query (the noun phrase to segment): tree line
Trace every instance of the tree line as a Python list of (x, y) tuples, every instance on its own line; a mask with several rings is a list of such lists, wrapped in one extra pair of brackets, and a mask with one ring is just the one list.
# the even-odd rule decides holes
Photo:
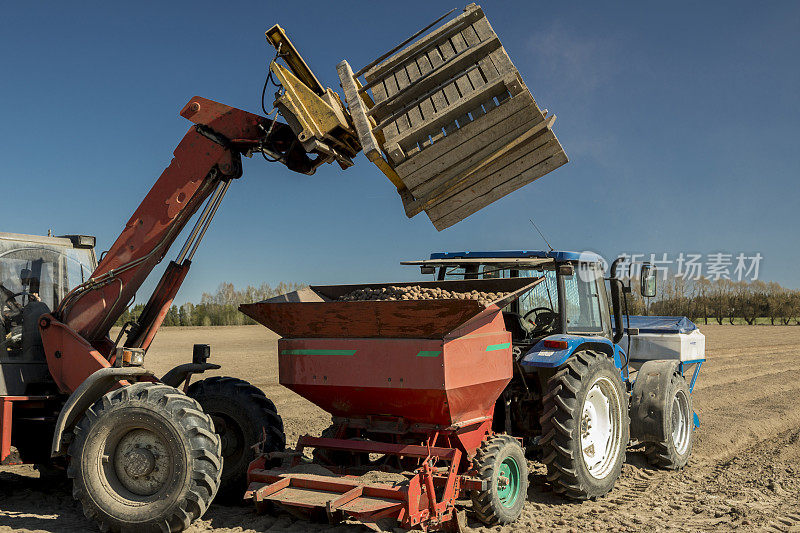
[(702, 277), (695, 280), (669, 276), (668, 280), (658, 279), (658, 294), (647, 303), (635, 289), (628, 295), (629, 305), (631, 314), (641, 314), (675, 316), (685, 316), (695, 322), (701, 320), (707, 324), (711, 321), (719, 324), (728, 323), (733, 324), (742, 321), (750, 325), (758, 323), (768, 323), (772, 325), (800, 325), (800, 291), (786, 288), (775, 282), (766, 282), (759, 280), (734, 281), (723, 278), (713, 281)]
[[(227, 326), (257, 324), (252, 319), (237, 310), (240, 304), (259, 302), (281, 294), (297, 290), (307, 286), (303, 284), (282, 282), (274, 287), (267, 283), (263, 283), (257, 287), (249, 285), (238, 291), (232, 283), (222, 282), (214, 293), (203, 293), (199, 303), (188, 302), (180, 306), (174, 305), (167, 311), (163, 326)], [(117, 321), (117, 325), (121, 326), (127, 322), (136, 320), (144, 308), (144, 304), (137, 304), (127, 310)]]
[[(685, 316), (695, 322), (699, 321), (734, 324), (742, 321), (751, 325), (764, 322), (774, 325), (800, 325), (800, 290), (788, 289), (775, 282), (753, 281), (734, 281), (722, 278), (713, 281), (706, 278), (700, 278), (695, 280), (669, 276), (665, 279), (659, 279), (657, 296), (650, 299), (644, 299), (635, 288), (638, 284), (637, 278), (632, 281), (634, 289), (627, 296), (628, 310), (631, 315), (640, 314), (675, 316)], [(172, 306), (166, 316), (163, 326), (224, 326), (256, 324), (253, 320), (238, 311), (239, 304), (258, 302), (305, 287), (305, 284), (281, 282), (275, 288), (264, 282), (258, 287), (248, 285), (245, 289), (237, 290), (232, 283), (223, 282), (214, 293), (203, 293), (198, 304), (188, 302), (180, 306)], [(138, 304), (125, 312), (117, 323), (118, 327), (137, 318), (143, 309), (144, 304)]]

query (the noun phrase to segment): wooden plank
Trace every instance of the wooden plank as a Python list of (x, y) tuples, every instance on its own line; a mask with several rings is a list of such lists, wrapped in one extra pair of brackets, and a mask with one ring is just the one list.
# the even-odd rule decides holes
[[(452, 45), (449, 41), (445, 41), (437, 47), (441, 58), (445, 61), (454, 56), (455, 52)], [(447, 86), (443, 89), (448, 105), (456, 101), (460, 98), (459, 92), (454, 83)], [(435, 68), (437, 65), (434, 65)]]
[[(387, 99), (391, 99), (399, 91), (401, 86), (408, 86), (408, 78), (404, 68), (395, 72), (394, 76), (388, 77), (384, 80), (387, 90)], [(410, 123), (408, 117), (405, 115), (400, 117), (395, 121), (399, 134), (410, 128)]]
[[(460, 76), (455, 80), (461, 96), (463, 97), (473, 92), (473, 88), (467, 76)], [(467, 45), (460, 33), (457, 33), (450, 39), (456, 54), (459, 54), (467, 49)]]
[[(487, 25), (483, 26), (483, 30), (479, 33), (475, 24), (474, 24), (462, 31), (462, 33), (469, 44), (472, 40), (483, 41), (498, 37)], [(489, 56), (482, 58), (478, 63), (482, 76), (489, 82), (501, 75), (491, 58), (491, 52)]]
[[(447, 106), (447, 101), (444, 90), (440, 90), (432, 95), (431, 100), (434, 106), (435, 113), (444, 110)], [(433, 68), (442, 64), (444, 60), (439, 49), (435, 48), (428, 52), (427, 57)], [(437, 132), (432, 135), (434, 142), (438, 141), (442, 137), (444, 136), (444, 127), (441, 132)]]
[(548, 138), (546, 131), (551, 127), (555, 117), (551, 119), (540, 122), (536, 126), (525, 128), (524, 132), (518, 133), (516, 138), (508, 138), (493, 151), (485, 153), (482, 158), (475, 159), (474, 164), (467, 167), (462, 167), (459, 172), (450, 174), (449, 179), (442, 179), (438, 176), (425, 184), (430, 187), (428, 192), (423, 195), (416, 195), (417, 199), (413, 204), (403, 203), (408, 216), (412, 216), (437, 204), (456, 194), (475, 182), (475, 176), (480, 176), (486, 169), (499, 168), (516, 158), (523, 156), (545, 143)]
[[(420, 107), (423, 117), (426, 120), (434, 115), (436, 111), (434, 100), (439, 99), (444, 103), (444, 98), (442, 92), (438, 91), (428, 98), (421, 102)], [(422, 76), (433, 70), (432, 63), (427, 55), (423, 55), (416, 62)], [(432, 142), (436, 142), (440, 138), (444, 136), (443, 132), (440, 131), (432, 136)], [(408, 151), (406, 156), (410, 157), (416, 154), (416, 152)], [(423, 141), (423, 147), (429, 145), (424, 142)]]
[(337, 70), (348, 107), (364, 153), (368, 157), (380, 154), (378, 143), (372, 132), (372, 127), (366, 114), (366, 107), (358, 92), (358, 88), (355, 82), (352, 69), (347, 61), (342, 61), (337, 66)]
[[(534, 105), (532, 97), (528, 94), (521, 94), (505, 104), (502, 112), (490, 109), (482, 119), (471, 124), (459, 131), (459, 136), (449, 136), (441, 140), (435, 151), (425, 151), (414, 158), (408, 160), (397, 166), (396, 171), (402, 176), (410, 176), (442, 157), (446, 157), (459, 148), (461, 144), (467, 142), (475, 136), (499, 122), (506, 119), (515, 113), (529, 106)], [(440, 168), (447, 168), (447, 163), (440, 163)]]
[[(414, 63), (410, 63), (406, 68), (397, 71), (398, 87), (398, 94), (408, 87), (412, 86), (415, 80), (420, 78), (418, 66)], [(415, 106), (407, 112), (409, 127), (413, 127), (422, 124), (424, 121), (419, 107)], [(395, 94), (395, 98), (399, 97)]]
[[(498, 71), (499, 75), (505, 75), (517, 71), (503, 47), (502, 47), (490, 54), (490, 60)], [(482, 17), (475, 22), (472, 26), (478, 36), (482, 40), (488, 39), (497, 36), (486, 18)]]
[(446, 157), (438, 159), (437, 164), (426, 166), (425, 172), (417, 173), (410, 177), (400, 176), (404, 183), (412, 192), (416, 198), (420, 198), (428, 194), (440, 185), (478, 165), (483, 160), (502, 148), (527, 131), (541, 121), (534, 115), (523, 111), (513, 115), (492, 128), (485, 130), (455, 151), (448, 153)]
[(465, 26), (470, 25), (484, 17), (483, 10), (473, 4), (466, 9), (464, 13), (413, 43), (365, 73), (365, 79), (369, 82), (373, 79), (383, 76), (409, 60), (425, 52), (431, 47), (436, 45), (439, 41), (447, 39), (450, 34), (458, 31)]
[[(488, 81), (480, 70), (481, 66), (481, 62), (486, 60), (486, 57), (483, 57), (477, 62), (478, 68), (469, 72), (469, 79), (476, 91)], [(479, 49), (481, 42), (472, 26), (469, 26), (460, 32), (468, 46), (472, 49)], [(476, 120), (485, 114), (484, 108), (479, 106), (469, 112), (474, 120)], [(497, 39), (495, 38), (483, 42), (490, 42)]]
[[(463, 98), (473, 93), (473, 88), (467, 76), (460, 76), (455, 79), (456, 86), (462, 99)], [(450, 39), (450, 41), (457, 56), (458, 55), (467, 49), (467, 45), (460, 33), (455, 33)], [(465, 113), (460, 115), (456, 118), (459, 128), (466, 126), (471, 120), (467, 113), (472, 109), (465, 109)]]
[[(396, 124), (392, 123), (387, 125), (381, 130), (384, 137), (384, 143), (388, 143), (389, 141), (397, 136), (398, 132)], [(386, 87), (382, 81), (371, 89), (376, 101), (382, 101), (386, 99)]]
[[(435, 113), (435, 108), (433, 102), (433, 97), (429, 97), (420, 103), (420, 110), (424, 119), (433, 116)], [(427, 56), (422, 56), (415, 64), (417, 69), (419, 70), (420, 76), (423, 76), (432, 70), (432, 66), (430, 61)]]
[[(388, 99), (374, 106), (369, 112), (374, 116), (379, 117), (379, 121), (385, 119), (426, 93), (431, 91), (444, 84), (450, 79), (459, 77), (462, 72), (468, 72), (470, 81), (474, 80), (473, 89), (485, 83), (477, 67), (479, 59), (484, 58), (501, 46), (496, 38), (473, 47), (464, 47), (458, 54), (451, 57), (445, 62), (431, 71), (426, 72), (424, 77), (418, 75), (415, 79), (411, 70), (419, 70), (416, 62), (412, 62), (406, 65), (405, 69), (409, 77), (414, 83), (400, 87), (400, 91)], [(399, 78), (402, 69), (397, 69), (396, 74)]]
[(565, 152), (561, 152), (530, 168), (514, 179), (479, 198), (480, 202), (475, 202), (465, 205), (458, 210), (435, 220), (429, 215), (434, 226), (440, 231), (453, 225), (492, 203), (562, 166), (568, 162)]
[[(487, 44), (493, 42), (500, 43), (497, 38), (481, 43), (474, 30), (470, 25), (462, 31), (461, 35), (467, 45), (469, 50), (481, 50), (486, 49)], [(477, 68), (468, 72), (469, 80), (476, 91), (487, 82), (486, 81), (481, 73)], [(472, 57), (484, 56), (488, 54), (477, 53)], [(476, 66), (479, 62), (478, 60), (475, 62)]]
[(516, 83), (516, 78), (503, 78), (488, 85), (481, 92), (474, 92), (453, 102), (442, 112), (437, 113), (423, 125), (400, 133), (396, 140), (402, 149), (406, 150), (416, 143), (420, 137), (442, 127), (466, 113), (488, 97), (500, 94), (506, 91), (508, 83)]
[(441, 230), (452, 225), (482, 208), (566, 163), (567, 159), (560, 144), (552, 132), (548, 132), (549, 140), (532, 152), (525, 153), (523, 146), (519, 149), (523, 151), (522, 157), (510, 155), (473, 176), (461, 191), (428, 209), (427, 213), (436, 227)]

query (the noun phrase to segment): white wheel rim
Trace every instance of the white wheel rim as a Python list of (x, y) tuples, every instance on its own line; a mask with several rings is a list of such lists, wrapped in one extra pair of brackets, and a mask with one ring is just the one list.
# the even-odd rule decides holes
[(679, 390), (673, 399), (671, 413), (672, 435), (673, 444), (678, 455), (684, 455), (688, 449), (690, 440), (690, 434), (691, 428), (689, 418), (688, 398), (683, 390)]
[(608, 476), (615, 467), (621, 446), (621, 402), (617, 388), (612, 381), (605, 377), (600, 377), (591, 385), (584, 401), (580, 426), (580, 444), (584, 463), (590, 475), (596, 479), (603, 479)]

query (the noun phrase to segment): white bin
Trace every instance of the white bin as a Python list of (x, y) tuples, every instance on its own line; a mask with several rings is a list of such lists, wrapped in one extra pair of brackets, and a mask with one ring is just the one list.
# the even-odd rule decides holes
[[(646, 332), (631, 336), (630, 351), (629, 356), (631, 362), (661, 359), (673, 359), (685, 362), (705, 359), (705, 336), (696, 329), (688, 333), (650, 333)], [(619, 345), (626, 350), (628, 346), (628, 336), (624, 335)]]

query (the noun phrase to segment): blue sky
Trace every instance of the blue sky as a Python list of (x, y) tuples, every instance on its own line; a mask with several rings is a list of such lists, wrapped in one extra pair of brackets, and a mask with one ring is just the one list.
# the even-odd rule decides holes
[[(800, 77), (796, 56), (800, 47), (800, 4), (788, 2), (596, 3), (483, 2), (484, 10), (540, 106), (558, 115), (554, 128), (572, 162), (447, 230), (438, 233), (423, 214), (409, 221), (392, 186), (362, 155), (349, 171), (326, 165), (310, 178), (256, 158), (245, 162), (245, 177), (233, 186), (199, 252), (178, 301), (195, 300), (224, 280), (240, 285), (290, 281), (329, 283), (413, 279), (418, 273), (397, 263), (439, 250), (540, 248), (544, 245), (527, 220), (532, 217), (557, 249), (594, 250), (610, 257), (620, 252), (762, 253), (761, 278), (800, 288), (797, 207), (800, 199), (798, 145)], [(0, 92), (3, 102), (0, 230), (24, 233), (90, 233), (98, 236), (98, 252), (108, 248), (164, 167), (190, 124), (176, 114), (195, 93), (256, 113), (270, 52), (263, 32), (276, 22), (284, 27), (323, 83), (338, 89), (335, 66), (342, 58), (359, 68), (456, 4), (430, 1), (394, 3), (266, 2), (28, 2), (4, 3), (0, 20)]]

